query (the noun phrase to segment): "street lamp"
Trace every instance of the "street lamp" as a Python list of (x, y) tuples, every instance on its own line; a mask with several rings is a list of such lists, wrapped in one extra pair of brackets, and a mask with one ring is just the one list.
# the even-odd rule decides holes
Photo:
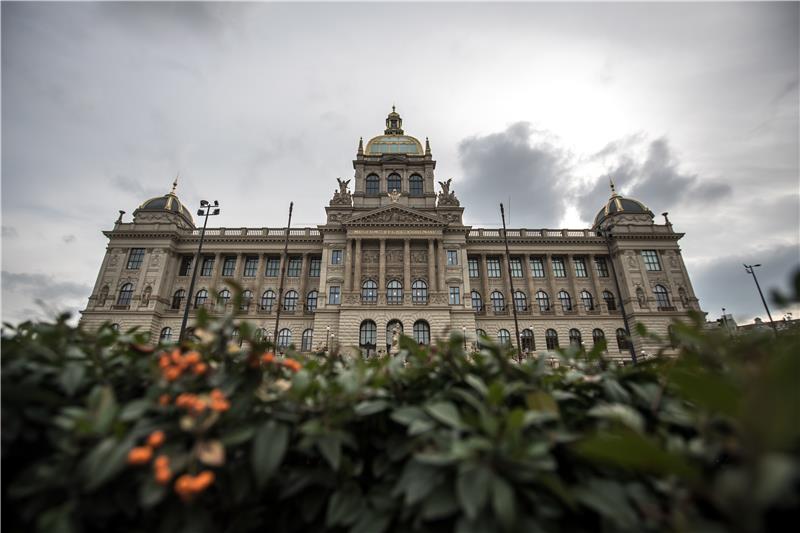
[(756, 276), (754, 268), (762, 266), (761, 264), (749, 265), (745, 264), (744, 266), (746, 270), (746, 272), (752, 275), (760, 296), (770, 321), (770, 324), (774, 331), (777, 337), (777, 329), (775, 324), (772, 318), (766, 301), (764, 297)]
[(462, 332), (463, 340), (464, 350), (466, 353), (467, 347), (466, 330), (466, 326), (462, 326)]
[(612, 275), (614, 280), (623, 320), (628, 341), (628, 346), (633, 364), (637, 364), (637, 359), (630, 331), (628, 320), (617, 274), (612, 253), (611, 242), (613, 235), (611, 231), (615, 226), (613, 223), (603, 228), (598, 229), (598, 234), (605, 239), (609, 256), (609, 261), (611, 268)]
[(204, 222), (201, 230), (198, 248), (195, 256), (192, 276), (187, 295), (187, 299), (182, 320), (179, 337), (179, 342), (183, 341), (188, 320), (189, 310), (192, 301), (194, 288), (196, 280), (198, 267), (203, 246), (205, 233), (209, 216), (219, 215), (220, 211), (219, 207), (219, 203), (216, 199), (212, 204), (205, 200), (200, 200), (200, 207), (197, 212), (198, 216), (204, 217)]
[(325, 351), (327, 352), (329, 351), (329, 347), (330, 335), (331, 335), (330, 330), (331, 329), (330, 326), (326, 326), (326, 340)]

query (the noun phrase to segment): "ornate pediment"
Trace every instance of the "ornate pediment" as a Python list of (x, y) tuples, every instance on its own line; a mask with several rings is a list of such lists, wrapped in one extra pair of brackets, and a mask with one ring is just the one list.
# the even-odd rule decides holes
[(343, 222), (344, 226), (432, 226), (439, 227), (447, 225), (448, 222), (435, 215), (408, 208), (393, 204), (362, 214), (358, 214)]

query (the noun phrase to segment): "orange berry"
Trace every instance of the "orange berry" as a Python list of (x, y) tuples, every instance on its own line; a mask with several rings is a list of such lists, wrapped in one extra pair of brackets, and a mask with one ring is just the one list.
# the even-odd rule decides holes
[(196, 412), (198, 413), (202, 413), (207, 407), (207, 402), (204, 400), (199, 398), (195, 398), (193, 402), (192, 401), (191, 409)]
[(161, 468), (156, 469), (154, 477), (157, 483), (161, 485), (165, 485), (168, 484), (172, 476), (171, 470), (167, 467)]
[(164, 443), (165, 439), (165, 433), (161, 430), (157, 430), (150, 434), (147, 440), (148, 445), (153, 448), (158, 448)]
[(171, 360), (174, 364), (178, 364), (181, 362), (182, 358), (181, 354), (180, 349), (177, 349), (173, 350), (170, 356)]
[(127, 458), (128, 464), (135, 465), (140, 465), (148, 463), (152, 457), (153, 451), (151, 447), (147, 446), (143, 446), (141, 447), (135, 447), (131, 449), (129, 453)]
[(299, 371), (302, 367), (299, 362), (295, 360), (290, 358), (286, 358), (283, 362), (283, 366), (290, 369), (295, 372)]
[(215, 476), (213, 472), (209, 470), (205, 470), (200, 473), (194, 478), (194, 486), (198, 491), (202, 491), (209, 487), (215, 480)]
[(189, 501), (193, 494), (193, 484), (194, 478), (187, 474), (185, 474), (179, 477), (178, 477), (174, 485), (175, 491), (183, 501)]
[(196, 364), (195, 364), (192, 369), (193, 373), (198, 376), (202, 375), (206, 373), (208, 368), (206, 364), (201, 362)]
[(169, 394), (162, 394), (161, 396), (160, 394), (158, 401), (159, 405), (163, 406), (167, 406), (170, 402), (170, 398)]
[(216, 388), (210, 392), (211, 399), (225, 399), (225, 395), (224, 394), (220, 389)]
[(162, 370), (165, 369), (170, 366), (170, 360), (167, 354), (162, 354), (159, 358), (159, 366)]
[(197, 351), (193, 351), (188, 353), (184, 356), (184, 360), (186, 363), (191, 365), (199, 363), (201, 360), (200, 355)]
[(226, 411), (230, 408), (230, 404), (227, 400), (223, 399), (212, 399), (211, 404), (211, 409), (217, 412), (222, 412)]
[(154, 467), (157, 469), (161, 469), (168, 468), (169, 464), (169, 457), (165, 455), (162, 454), (157, 457), (154, 461)]
[(182, 372), (180, 368), (173, 366), (169, 366), (163, 373), (164, 377), (169, 381), (175, 381), (180, 377)]
[(275, 357), (273, 353), (267, 353), (263, 355), (261, 359), (263, 363), (267, 364), (272, 363), (275, 359)]

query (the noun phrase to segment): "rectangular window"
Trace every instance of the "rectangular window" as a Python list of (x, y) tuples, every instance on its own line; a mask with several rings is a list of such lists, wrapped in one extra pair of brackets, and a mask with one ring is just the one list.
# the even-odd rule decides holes
[(319, 277), (321, 268), (321, 257), (312, 257), (310, 260), (309, 277)]
[(140, 268), (142, 264), (145, 250), (142, 248), (132, 248), (130, 251), (128, 260), (126, 268), (130, 270), (134, 270)]
[(468, 269), (470, 278), (478, 278), (480, 275), (479, 260), (475, 258), (468, 258)]
[(566, 277), (566, 271), (564, 262), (563, 258), (554, 257), (552, 260), (552, 265), (555, 278), (562, 278)]
[(243, 277), (255, 277), (257, 273), (258, 261), (258, 257), (249, 256), (245, 259), (245, 263)]
[(268, 257), (266, 266), (265, 275), (268, 277), (278, 277), (280, 269), (280, 257)]
[(226, 277), (230, 277), (234, 276), (236, 267), (236, 256), (227, 256), (224, 258), (222, 276)]
[(214, 257), (204, 257), (201, 270), (201, 276), (209, 277), (213, 275), (214, 265)]
[(544, 263), (542, 258), (530, 258), (530, 266), (532, 277), (537, 278), (544, 278), (545, 276)]
[(186, 276), (190, 275), (191, 271), (193, 256), (181, 256), (181, 263), (179, 269), (179, 276)]
[(580, 278), (584, 278), (588, 276), (586, 266), (585, 259), (581, 258), (575, 258), (573, 259), (575, 271), (575, 276)]
[(523, 278), (523, 273), (522, 262), (520, 258), (510, 258), (511, 276), (514, 278)]
[(301, 273), (302, 265), (302, 258), (298, 257), (293, 257), (289, 259), (287, 272), (287, 276), (292, 277), (299, 277)]
[(340, 304), (340, 286), (330, 286), (329, 289), (329, 294), (328, 303), (337, 305)]
[(599, 257), (595, 259), (595, 264), (596, 270), (598, 277), (608, 277), (609, 273), (608, 266), (605, 257)]
[(338, 265), (342, 263), (343, 250), (332, 250), (331, 253), (331, 264)]
[(646, 270), (651, 271), (660, 271), (661, 267), (658, 256), (657, 251), (653, 250), (644, 250), (641, 252), (645, 263)]
[(450, 305), (461, 305), (460, 294), (460, 287), (449, 287), (449, 301)]
[(487, 258), (487, 276), (490, 278), (501, 278), (501, 273), (500, 260), (497, 258)]
[(458, 265), (458, 250), (446, 250), (447, 256), (447, 265), (449, 266), (453, 266)]

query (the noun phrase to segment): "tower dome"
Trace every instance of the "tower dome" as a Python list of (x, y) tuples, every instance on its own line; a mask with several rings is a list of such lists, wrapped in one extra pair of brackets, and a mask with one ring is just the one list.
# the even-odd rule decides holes
[[(645, 205), (641, 202), (632, 198), (626, 198), (616, 192), (613, 180), (610, 184), (612, 194), (606, 203), (600, 210), (596, 216), (594, 222), (594, 227), (597, 227), (609, 217), (616, 215), (643, 215), (647, 217), (647, 222), (650, 223), (654, 216), (653, 212)], [(644, 222), (644, 217), (640, 217)]]
[(414, 137), (404, 134), (402, 127), (402, 118), (396, 111), (394, 106), (392, 106), (392, 112), (387, 115), (386, 122), (386, 128), (383, 135), (376, 136), (368, 142), (365, 151), (365, 155), (399, 154), (412, 155), (426, 155), (419, 140)]
[(165, 195), (152, 198), (145, 201), (135, 210), (133, 214), (135, 222), (155, 222), (163, 219), (163, 215), (167, 214), (170, 219), (177, 215), (178, 226), (188, 225), (193, 228), (195, 227), (191, 212), (184, 206), (175, 193), (177, 186), (177, 177), (173, 183), (171, 191)]

